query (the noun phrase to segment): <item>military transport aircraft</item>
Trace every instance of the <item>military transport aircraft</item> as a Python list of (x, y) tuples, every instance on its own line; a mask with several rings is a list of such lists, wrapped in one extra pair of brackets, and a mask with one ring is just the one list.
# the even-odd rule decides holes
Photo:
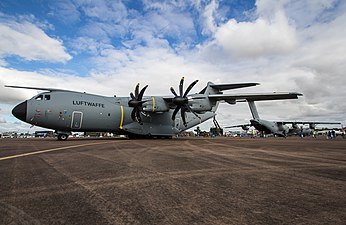
[(197, 79), (189, 85), (185, 92), (183, 90), (184, 76), (180, 81), (178, 94), (171, 86), (170, 90), (174, 96), (144, 96), (147, 85), (139, 91), (139, 83), (135, 88), (134, 94), (130, 92), (130, 97), (109, 97), (60, 89), (11, 86), (6, 87), (31, 89), (47, 91), (37, 95), (32, 98), (17, 105), (12, 111), (13, 115), (19, 119), (30, 124), (55, 130), (58, 140), (66, 140), (72, 131), (79, 132), (85, 132), (89, 131), (98, 132), (112, 132), (116, 134), (126, 134), (129, 138), (146, 137), (162, 137), (169, 138), (183, 131), (214, 117), (220, 101), (224, 101), (230, 104), (234, 104), (239, 101), (246, 101), (292, 99), (296, 99), (302, 94), (294, 92), (277, 93), (229, 94), (223, 94), (223, 90), (228, 90), (249, 87), (258, 85), (258, 83), (216, 84), (208, 82), (205, 88), (198, 93), (194, 94), (188, 94), (198, 81)]
[[(237, 125), (233, 126), (228, 126), (224, 128), (231, 128), (240, 127), (244, 130), (249, 130), (249, 127), (252, 126), (256, 128), (259, 131), (265, 134), (272, 134), (278, 136), (285, 137), (289, 135), (294, 135), (305, 136), (313, 134), (317, 124), (342, 124), (337, 122), (324, 122), (302, 121), (272, 121), (264, 120), (260, 118), (256, 107), (255, 102), (250, 100), (248, 103), (253, 119), (250, 120), (250, 124)], [(298, 124), (301, 125), (308, 124), (310, 128), (305, 128), (302, 126), (299, 127)], [(291, 123), (292, 127), (286, 125)]]

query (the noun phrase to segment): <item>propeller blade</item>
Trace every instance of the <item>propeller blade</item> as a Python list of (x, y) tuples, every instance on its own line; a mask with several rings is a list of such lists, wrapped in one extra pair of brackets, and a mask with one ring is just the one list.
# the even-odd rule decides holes
[(194, 80), (196, 81), (192, 82), (186, 90), (183, 96), (184, 97), (188, 96), (187, 95), (190, 91), (195, 85), (198, 81), (199, 80)]
[(133, 108), (133, 109), (131, 113), (131, 117), (133, 121), (136, 121), (136, 117), (135, 112), (136, 112), (136, 108)]
[(139, 82), (136, 86), (135, 91), (135, 95), (136, 99), (138, 99), (139, 91)]
[(130, 94), (131, 99), (134, 100), (136, 99), (132, 92)]
[(180, 81), (179, 88), (179, 93), (180, 95), (178, 96), (183, 96), (183, 89), (184, 77), (182, 77)]
[(194, 114), (194, 115), (200, 119), (201, 119), (199, 115), (194, 111), (193, 111), (189, 105), (187, 104), (186, 103), (186, 107), (188, 110), (189, 111)]
[(135, 112), (136, 120), (136, 121), (142, 125), (143, 124), (141, 118), (140, 113), (140, 109), (138, 108), (137, 107)]
[(174, 111), (172, 115), (172, 120), (175, 120), (175, 117), (178, 111), (180, 110), (181, 106), (177, 106)]
[(185, 107), (181, 107), (181, 117), (183, 121), (184, 126), (186, 127), (187, 125), (185, 117), (186, 116), (185, 111), (186, 113), (186, 108)]
[(139, 83), (138, 83), (135, 88), (135, 90), (134, 95), (131, 91), (130, 95), (131, 99), (129, 100), (128, 105), (131, 107), (133, 107), (133, 109), (131, 113), (131, 117), (133, 121), (136, 121), (142, 125), (143, 123), (140, 115), (143, 110), (142, 105), (143, 103), (149, 101), (147, 100), (142, 101), (143, 96), (146, 89), (147, 89), (148, 85), (144, 86), (139, 93)]
[(181, 117), (185, 126), (187, 126), (186, 119), (186, 112), (188, 111), (192, 113), (197, 117), (200, 118), (198, 114), (192, 110), (188, 103), (189, 98), (187, 96), (188, 94), (198, 81), (199, 80), (196, 80), (189, 85), (185, 92), (186, 93), (183, 93), (184, 77), (182, 77), (180, 81), (179, 88), (179, 96), (175, 91), (173, 87), (170, 88), (170, 89), (174, 96), (173, 100), (172, 98), (172, 103), (176, 105), (176, 107), (172, 115), (172, 120), (175, 120), (176, 115), (180, 109)]
[(177, 97), (178, 96), (174, 89), (173, 88), (172, 86), (170, 89), (174, 96)]
[(143, 95), (145, 91), (148, 86), (147, 84), (145, 87), (143, 87), (139, 94), (138, 99), (140, 102), (142, 99)]

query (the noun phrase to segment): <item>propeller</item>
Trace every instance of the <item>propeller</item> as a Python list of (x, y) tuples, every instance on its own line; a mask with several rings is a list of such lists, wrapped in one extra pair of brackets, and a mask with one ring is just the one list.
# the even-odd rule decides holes
[(131, 98), (128, 103), (128, 106), (133, 108), (131, 115), (132, 120), (136, 121), (142, 125), (143, 123), (140, 115), (143, 109), (142, 108), (142, 104), (147, 101), (145, 99), (143, 102), (142, 98), (145, 91), (148, 86), (149, 85), (144, 86), (139, 93), (139, 83), (138, 83), (135, 88), (135, 93), (134, 95), (131, 91), (130, 96)]
[(188, 111), (192, 113), (199, 118), (201, 118), (196, 114), (198, 113), (194, 112), (188, 104), (188, 100), (189, 100), (187, 96), (188, 94), (194, 86), (198, 81), (199, 80), (196, 80), (190, 84), (184, 94), (183, 91), (184, 77), (182, 77), (180, 81), (179, 88), (179, 96), (172, 87), (170, 89), (174, 96), (175, 96), (172, 101), (176, 106), (176, 107), (172, 115), (172, 120), (175, 120), (176, 115), (180, 109), (181, 115), (181, 117), (185, 126), (187, 126), (186, 119), (185, 120), (186, 114), (187, 110)]

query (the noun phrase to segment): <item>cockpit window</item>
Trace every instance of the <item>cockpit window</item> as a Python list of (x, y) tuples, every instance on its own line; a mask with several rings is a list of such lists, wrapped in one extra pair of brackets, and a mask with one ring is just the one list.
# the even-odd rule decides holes
[(34, 99), (38, 100), (42, 100), (43, 99), (43, 95), (39, 95)]
[(44, 98), (44, 100), (50, 100), (51, 98), (51, 96), (49, 95), (45, 95)]

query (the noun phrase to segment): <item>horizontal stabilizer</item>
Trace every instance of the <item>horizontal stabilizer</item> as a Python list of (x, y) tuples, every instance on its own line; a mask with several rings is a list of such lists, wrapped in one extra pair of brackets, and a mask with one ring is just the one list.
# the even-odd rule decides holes
[[(201, 94), (208, 94), (215, 93), (213, 94), (220, 93), (221, 95), (221, 91), (226, 90), (236, 89), (241, 88), (249, 87), (259, 85), (259, 83), (246, 83), (228, 84), (214, 84), (211, 82), (209, 82), (205, 88), (198, 93)], [(210, 91), (207, 91), (208, 90)]]
[(240, 83), (236, 84), (210, 84), (210, 88), (211, 87), (220, 91), (234, 89), (242, 88), (247, 87), (259, 85), (259, 83)]

